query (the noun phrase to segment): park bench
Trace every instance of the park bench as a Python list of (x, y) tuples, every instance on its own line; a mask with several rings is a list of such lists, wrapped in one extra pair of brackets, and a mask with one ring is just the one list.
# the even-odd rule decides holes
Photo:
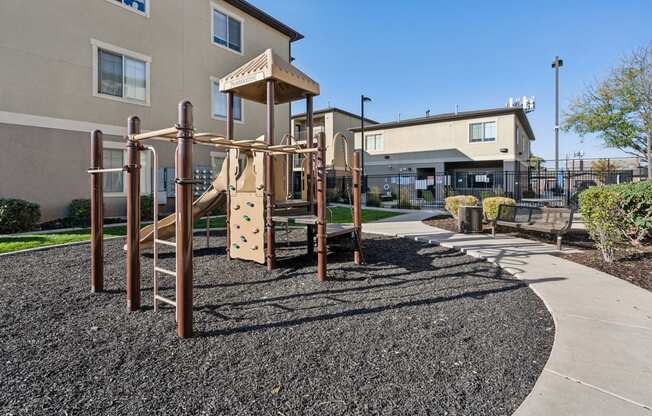
[(562, 239), (563, 235), (570, 231), (572, 225), (574, 210), (569, 208), (534, 207), (526, 206), (501, 205), (499, 207), (496, 219), (492, 221), (492, 235), (495, 239), (495, 231), (497, 226), (513, 228), (520, 230), (534, 231), (556, 235), (557, 248), (561, 251)]

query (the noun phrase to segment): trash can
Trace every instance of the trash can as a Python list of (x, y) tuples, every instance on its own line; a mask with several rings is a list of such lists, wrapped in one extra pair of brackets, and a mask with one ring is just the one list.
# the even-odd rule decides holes
[(482, 216), (482, 207), (476, 206), (462, 206), (459, 208), (458, 229), (459, 231), (466, 234), (471, 233), (480, 233), (483, 231)]

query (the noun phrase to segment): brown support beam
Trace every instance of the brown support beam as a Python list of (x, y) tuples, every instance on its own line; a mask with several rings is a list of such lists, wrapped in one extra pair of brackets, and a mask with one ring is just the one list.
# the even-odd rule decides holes
[[(104, 291), (103, 282), (104, 278), (103, 273), (103, 173), (98, 172), (96, 173), (91, 173), (91, 291), (94, 293)], [(94, 130), (91, 134), (91, 157), (90, 170), (99, 170), (103, 169), (103, 133), (99, 130)]]
[[(312, 154), (306, 154), (305, 174), (306, 176), (306, 199), (309, 204), (308, 213), (310, 216), (315, 214), (313, 187), (313, 171)], [(313, 95), (310, 94), (306, 96), (306, 148), (313, 148), (314, 120)], [(307, 254), (311, 256), (314, 254), (314, 238), (315, 230), (313, 225), (307, 225)]]
[(321, 282), (326, 281), (327, 261), (326, 225), (325, 214), (326, 207), (325, 158), (325, 152), (326, 148), (325, 141), (325, 134), (321, 131), (318, 135), (318, 145), (316, 173), (317, 191), (317, 195), (316, 199), (317, 205), (317, 267), (318, 277)]
[[(226, 194), (227, 198), (226, 211), (226, 248), (227, 258), (231, 259), (230, 253), (231, 243), (230, 221), (231, 207), (230, 174), (230, 155), (231, 149), (226, 149), (226, 158), (225, 160), (227, 172), (227, 187)], [(226, 94), (227, 99), (226, 116), (226, 140), (233, 140), (234, 136), (234, 117), (233, 113), (234, 95), (232, 91), (228, 91)]]
[(193, 116), (193, 105), (188, 101), (179, 102), (178, 112), (176, 166), (176, 280), (177, 332), (178, 336), (185, 338), (191, 337), (193, 332), (193, 289), (192, 285), (193, 277), (193, 254), (192, 187), (193, 180), (192, 173)]
[[(274, 225), (272, 220), (274, 205), (274, 181), (273, 158), (268, 152), (265, 156), (265, 179), (266, 217), (265, 221), (266, 233), (266, 258), (267, 268), (270, 272), (275, 266), (275, 234)], [(267, 99), (266, 110), (267, 114), (266, 137), (266, 144), (270, 145), (274, 145), (274, 124), (275, 84), (274, 80), (269, 79), (267, 82)]]
[(352, 200), (353, 206), (353, 223), (354, 221), (356, 243), (354, 247), (354, 260), (357, 265), (362, 264), (362, 232), (361, 209), (361, 174), (360, 151), (354, 151), (353, 158), (352, 184), (353, 190)]
[(137, 311), (140, 307), (140, 244), (139, 235), (141, 214), (140, 211), (140, 173), (141, 169), (140, 160), (140, 144), (130, 139), (132, 135), (140, 134), (140, 119), (136, 116), (132, 116), (128, 118), (127, 157), (127, 256), (127, 262), (126, 266), (127, 272), (127, 306), (129, 311)]

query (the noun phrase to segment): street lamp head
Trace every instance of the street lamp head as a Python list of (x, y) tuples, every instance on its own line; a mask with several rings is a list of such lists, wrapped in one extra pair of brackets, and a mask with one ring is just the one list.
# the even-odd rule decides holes
[(551, 67), (554, 68), (562, 67), (563, 65), (563, 60), (558, 57), (555, 57), (555, 60), (552, 62)]
[(361, 95), (361, 98), (363, 102), (370, 102), (372, 101), (371, 98), (364, 95)]

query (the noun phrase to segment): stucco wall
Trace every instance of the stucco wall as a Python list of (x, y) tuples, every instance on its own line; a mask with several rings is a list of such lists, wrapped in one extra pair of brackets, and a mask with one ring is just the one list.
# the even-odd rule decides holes
[[(0, 4), (0, 83), (0, 110), (122, 126), (129, 115), (136, 114), (142, 117), (144, 129), (158, 129), (172, 124), (176, 118), (176, 105), (182, 99), (190, 99), (196, 107), (195, 122), (198, 128), (223, 133), (226, 122), (211, 117), (211, 76), (220, 78), (271, 46), (284, 60), (289, 58), (288, 37), (221, 1), (216, 0), (215, 4), (243, 19), (243, 55), (211, 44), (211, 3), (207, 1), (158, 0), (150, 2), (151, 14), (148, 18), (116, 6), (105, 0), (82, 1), (60, 0), (53, 2), (28, 2), (16, 0), (3, 0)], [(92, 96), (92, 51), (91, 38), (151, 57), (151, 106), (130, 104)], [(264, 132), (265, 115), (262, 104), (244, 102), (244, 124), (235, 124), (235, 135), (245, 137), (254, 137)], [(288, 104), (276, 107), (276, 126), (279, 134), (287, 133), (289, 110)]]
[[(353, 134), (349, 129), (359, 126), (360, 122), (358, 118), (336, 111), (321, 113), (314, 117), (315, 127), (323, 125), (326, 138), (326, 157), (328, 169), (345, 170), (345, 155), (348, 156), (348, 164), (351, 165), (354, 146), (354, 139)], [(306, 126), (305, 116), (293, 119), (292, 126), (301, 125), (301, 132), (305, 132)], [(342, 133), (348, 140), (348, 152), (344, 152), (346, 144), (339, 139), (335, 144), (332, 139), (336, 133)]]
[[(41, 207), (43, 221), (59, 218), (66, 216), (68, 206), (72, 199), (82, 198), (86, 199), (90, 198), (90, 177), (86, 172), (90, 164), (90, 135), (86, 133), (53, 129), (0, 124), (0, 137), (7, 140), (0, 153), (0, 171), (2, 175), (0, 182), (0, 196), (4, 197), (24, 199), (38, 203)], [(105, 216), (125, 216), (125, 196), (105, 196)], [(175, 144), (162, 142), (153, 142), (158, 152), (160, 167), (173, 167)], [(202, 146), (193, 146), (193, 165), (210, 165), (210, 149)], [(123, 144), (125, 140), (119, 136), (104, 135), (104, 142)], [(148, 185), (143, 184), (143, 190)]]
[[(220, 0), (199, 0), (195, 1), (161, 0), (150, 1), (150, 17), (145, 17), (104, 0), (81, 1), (77, 0), (37, 1), (1, 0), (0, 6), (0, 144), (2, 148), (0, 159), (0, 197), (14, 196), (34, 200), (42, 205), (45, 220), (61, 216), (72, 198), (88, 197), (88, 131), (98, 127), (117, 136), (107, 136), (107, 140), (122, 142), (127, 118), (131, 115), (140, 115), (143, 130), (154, 130), (172, 126), (176, 122), (178, 102), (184, 98), (193, 101), (195, 127), (199, 130), (225, 134), (225, 121), (211, 117), (211, 77), (220, 78), (270, 47), (284, 59), (289, 60), (289, 37)], [(151, 58), (150, 85), (150, 105), (121, 102), (93, 95), (93, 53), (92, 38)], [(243, 20), (243, 54), (238, 54), (211, 43), (212, 3)], [(266, 132), (264, 105), (243, 101), (244, 123), (235, 122), (235, 138), (254, 138)], [(277, 140), (288, 131), (289, 104), (275, 106), (275, 123)], [(161, 166), (173, 166), (172, 144), (156, 143), (161, 148)], [(209, 150), (195, 145), (195, 163), (209, 164)], [(120, 205), (119, 199), (107, 198), (107, 214)]]
[[(377, 155), (398, 153), (456, 149), (460, 154), (460, 160), (509, 160), (515, 157), (514, 116), (510, 114), (498, 116), (450, 121), (369, 131), (365, 131), (365, 135), (382, 133), (384, 142), (384, 151), (368, 151), (368, 155)], [(473, 123), (496, 121), (497, 137), (494, 142), (469, 143), (469, 125)], [(360, 132), (355, 132), (356, 148), (361, 148)], [(507, 149), (506, 153), (500, 152), (501, 147)]]

